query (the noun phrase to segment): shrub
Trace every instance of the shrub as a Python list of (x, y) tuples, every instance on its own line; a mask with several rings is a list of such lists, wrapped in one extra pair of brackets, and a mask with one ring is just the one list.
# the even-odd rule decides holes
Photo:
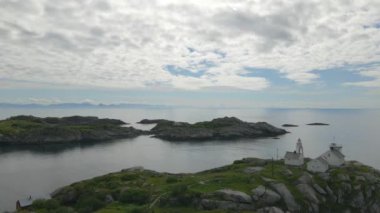
[(178, 181), (178, 179), (177, 178), (173, 176), (169, 176), (166, 180), (166, 183), (170, 183), (168, 184), (173, 183), (179, 182)]
[(99, 198), (98, 197), (89, 195), (90, 196), (82, 196), (78, 201), (76, 205), (76, 207), (79, 211), (80, 212), (86, 213), (89, 212), (93, 212), (104, 207), (106, 204), (104, 200), (102, 200)]
[(139, 189), (128, 189), (120, 194), (120, 199), (119, 197), (120, 202), (127, 203), (132, 203), (141, 205), (149, 202), (150, 196), (149, 192), (147, 190)]
[(56, 209), (60, 207), (60, 205), (58, 201), (54, 199), (45, 200), (43, 199), (39, 199), (41, 200), (37, 200), (33, 202), (33, 208), (37, 209), (41, 209), (52, 210)]
[(179, 184), (181, 185), (176, 185), (172, 190), (170, 194), (170, 196), (172, 199), (172, 205), (183, 206), (188, 206), (192, 204), (194, 200), (199, 198), (200, 197), (200, 193), (189, 190), (188, 186), (183, 184)]
[(138, 179), (139, 176), (136, 174), (125, 174), (127, 175), (123, 175), (121, 178), (122, 181), (130, 181)]

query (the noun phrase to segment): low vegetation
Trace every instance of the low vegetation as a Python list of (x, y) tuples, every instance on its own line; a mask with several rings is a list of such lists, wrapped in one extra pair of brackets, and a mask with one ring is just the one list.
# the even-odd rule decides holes
[[(302, 212), (340, 212), (346, 210), (356, 211), (360, 209), (367, 209), (367, 212), (376, 212), (380, 197), (377, 193), (380, 184), (379, 173), (371, 167), (352, 162), (341, 168), (336, 168), (322, 174), (309, 174), (304, 168), (284, 166), (283, 161), (276, 161), (256, 159), (244, 159), (235, 162), (231, 165), (193, 174), (176, 174), (160, 173), (140, 168), (133, 168), (76, 183), (58, 190), (52, 194), (52, 199), (35, 201), (33, 205), (33, 212), (92, 212), (105, 213), (128, 212), (163, 212), (168, 213), (173, 212), (207, 212), (211, 213), (224, 212), (262, 212), (264, 208), (274, 208), (273, 205), (280, 210), (290, 210)], [(263, 186), (269, 191), (273, 190), (279, 199), (270, 202), (256, 197), (254, 191)], [(286, 190), (290, 192), (290, 199), (281, 193), (275, 184), (284, 186)], [(243, 203), (236, 199), (246, 194), (251, 201)], [(221, 193), (220, 190), (233, 190), (231, 195)], [(306, 186), (309, 191), (302, 190), (300, 186)], [(294, 198), (294, 205), (290, 202)], [(362, 198), (358, 194), (364, 194)]]
[(123, 138), (135, 137), (144, 133), (143, 131), (135, 129), (131, 127), (122, 127), (121, 125), (126, 123), (119, 120), (113, 119), (100, 119), (96, 117), (91, 117), (75, 116), (59, 118), (53, 117), (42, 118), (31, 116), (22, 116), (13, 117), (0, 121), (0, 144), (31, 144), (54, 143), (77, 142), (100, 141)]

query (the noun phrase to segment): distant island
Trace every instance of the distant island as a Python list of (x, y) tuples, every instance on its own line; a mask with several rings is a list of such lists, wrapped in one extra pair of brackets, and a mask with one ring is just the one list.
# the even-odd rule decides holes
[(53, 198), (46, 200), (31, 200), (29, 210), (37, 212), (133, 212), (139, 213), (150, 212), (253, 212), (259, 213), (308, 212), (362, 212), (375, 213), (380, 211), (380, 198), (378, 194), (380, 187), (380, 171), (355, 161), (346, 162), (344, 166), (331, 169), (323, 173), (309, 173), (305, 167), (285, 166), (283, 160), (268, 160), (253, 158), (239, 159), (234, 164), (197, 173), (187, 174), (177, 174), (161, 173), (136, 167), (75, 183), (57, 190), (51, 194)]
[(287, 133), (284, 129), (277, 128), (265, 122), (250, 123), (242, 121), (238, 118), (232, 117), (217, 118), (210, 121), (199, 122), (192, 124), (184, 122), (177, 122), (164, 119), (144, 119), (139, 122), (141, 124), (157, 124), (149, 131), (140, 130), (132, 127), (125, 127), (125, 122), (115, 119), (100, 118), (91, 116), (75, 116), (58, 118), (56, 117), (49, 117), (43, 118), (32, 116), (19, 115), (0, 121), (0, 144), (9, 144), (13, 145), (26, 144), (46, 144), (76, 142), (94, 142), (137, 137), (141, 135), (151, 135), (154, 137), (170, 141), (188, 141), (211, 140), (268, 137), (275, 137)]
[(324, 123), (320, 123), (316, 122), (314, 123), (310, 123), (306, 125), (315, 126), (326, 126), (330, 124)]
[(164, 119), (144, 119), (136, 123), (143, 124), (156, 124), (164, 122), (171, 122), (171, 121)]
[(210, 121), (199, 122), (192, 124), (185, 122), (178, 122), (161, 119), (150, 120), (146, 119), (139, 122), (142, 123), (156, 123), (156, 126), (151, 129), (150, 133), (158, 138), (171, 141), (182, 141), (205, 140), (212, 140), (216, 139), (220, 140), (227, 139), (250, 138), (267, 137), (273, 137), (286, 134), (286, 130), (275, 127), (265, 122), (252, 123), (243, 121), (235, 117), (225, 117), (221, 118), (217, 118)]
[(298, 125), (292, 124), (283, 124), (282, 127), (298, 127)]
[(31, 116), (22, 116), (16, 116), (0, 121), (0, 144), (10, 144), (14, 145), (19, 144), (39, 144), (56, 143), (79, 142), (86, 142), (105, 141), (114, 139), (131, 138), (138, 136), (145, 133), (144, 131), (136, 129), (132, 127), (121, 127), (126, 123), (120, 120), (114, 119), (102, 119), (95, 117), (74, 116), (61, 118), (53, 117), (42, 118)]

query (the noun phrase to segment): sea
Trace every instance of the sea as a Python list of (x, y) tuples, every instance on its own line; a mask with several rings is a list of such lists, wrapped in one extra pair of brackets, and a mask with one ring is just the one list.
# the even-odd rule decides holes
[[(142, 109), (130, 108), (67, 108), (63, 109), (41, 108), (1, 108), (0, 113), (0, 119), (4, 119), (14, 115), (55, 116), (59, 117), (77, 115), (120, 119), (137, 128), (144, 129), (150, 129), (155, 125), (144, 125), (135, 123), (145, 118), (154, 119), (160, 118), (178, 121), (194, 122), (210, 120), (218, 117), (233, 116), (245, 121), (253, 122), (264, 121), (279, 127), (286, 123), (299, 125), (298, 127), (284, 128), (290, 133), (274, 138), (245, 139), (221, 141), (190, 142), (169, 142), (148, 136), (89, 144), (50, 145), (44, 146), (22, 146), (18, 147), (0, 146), (0, 212), (15, 210), (16, 201), (31, 196), (35, 198), (45, 198), (56, 189), (75, 182), (136, 166), (143, 166), (144, 168), (161, 172), (180, 173), (196, 172), (230, 164), (235, 160), (250, 157), (272, 159), (282, 159), (286, 151), (294, 151), (298, 137), (302, 140), (305, 156), (313, 159), (329, 149), (329, 144), (334, 142), (343, 146), (342, 150), (347, 160), (355, 160), (371, 166), (380, 169), (380, 110), (372, 109), (233, 109), (177, 108), (146, 108)], [(305, 124), (315, 122), (329, 123), (329, 126), (310, 126)]]

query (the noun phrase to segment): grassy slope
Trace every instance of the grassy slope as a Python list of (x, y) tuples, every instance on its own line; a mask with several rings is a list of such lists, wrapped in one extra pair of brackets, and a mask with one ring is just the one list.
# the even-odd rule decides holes
[[(68, 190), (74, 190), (78, 196), (77, 202), (66, 205), (74, 210), (80, 212), (90, 212), (96, 210), (101, 213), (132, 212), (144, 212), (148, 209), (158, 212), (201, 212), (191, 205), (191, 200), (203, 194), (211, 193), (219, 189), (228, 188), (236, 190), (243, 191), (248, 193), (257, 186), (262, 184), (266, 184), (262, 177), (275, 179), (286, 184), (289, 189), (294, 193), (296, 199), (302, 204), (302, 197), (291, 183), (299, 177), (303, 170), (299, 168), (289, 168), (295, 174), (291, 177), (286, 177), (282, 172), (288, 168), (283, 165), (282, 161), (275, 161), (273, 165), (273, 177), (272, 174), (272, 164), (267, 164), (259, 174), (247, 174), (242, 172), (245, 167), (254, 165), (247, 163), (239, 163), (199, 173), (182, 175), (165, 174), (148, 171), (130, 171), (114, 173), (84, 181), (76, 183), (65, 188)], [(124, 190), (129, 191), (136, 189), (140, 190), (147, 195), (142, 202), (134, 200), (122, 199)], [(173, 197), (182, 197), (183, 203), (172, 205), (168, 200)], [(104, 202), (104, 197), (109, 194), (113, 196), (118, 201), (108, 204)], [(41, 207), (36, 207), (37, 212), (49, 212), (53, 209), (47, 210), (45, 205), (41, 205)], [(86, 210), (87, 207), (92, 205), (97, 202), (100, 204), (95, 208)], [(153, 207), (149, 208), (159, 196), (161, 201), (156, 203)], [(225, 212), (223, 211), (206, 211), (209, 212)], [(60, 204), (55, 207), (59, 208)]]
[[(251, 166), (256, 166), (256, 163), (238, 161), (233, 164), (215, 169), (193, 174), (175, 174), (159, 173), (145, 170), (129, 171), (123, 171), (102, 176), (72, 184), (72, 185), (65, 187), (62, 194), (69, 194), (74, 192), (76, 196), (75, 202), (62, 204), (62, 197), (59, 195), (53, 199), (46, 201), (37, 201), (34, 205), (35, 212), (91, 212), (106, 213), (129, 212), (149, 212), (162, 213), (179, 212), (183, 213), (192, 212), (207, 212), (212, 213), (227, 212), (222, 210), (206, 211), (202, 211), (196, 208), (192, 203), (194, 199), (206, 196), (213, 197), (212, 193), (219, 189), (228, 188), (245, 192), (251, 195), (250, 191), (260, 185), (265, 185), (269, 184), (262, 178), (271, 178), (286, 185), (302, 208), (306, 210), (305, 203), (305, 199), (296, 188), (294, 182), (302, 175), (305, 170), (304, 168), (291, 167), (285, 167), (282, 161), (267, 162), (262, 171), (254, 174), (247, 174), (243, 172), (244, 168)], [(341, 181), (336, 177), (340, 174), (349, 175), (362, 172), (373, 172), (372, 168), (365, 166), (351, 166), (335, 169), (331, 172), (332, 180), (328, 183), (334, 192), (340, 187)], [(336, 211), (343, 211), (347, 206), (340, 205), (334, 202), (327, 201), (321, 208), (321, 212), (324, 208)], [(314, 181), (324, 188), (327, 183), (316, 175), (314, 175)], [(110, 203), (105, 203), (105, 197), (111, 194), (115, 201)], [(283, 172), (287, 169), (291, 170), (294, 175), (288, 176)], [(285, 209), (285, 205), (282, 201), (276, 205)], [(365, 181), (360, 183), (364, 187), (368, 187)], [(351, 184), (357, 184), (353, 176)], [(175, 202), (171, 201), (175, 197)]]
[[(122, 128), (117, 124), (103, 122), (83, 124), (57, 123), (48, 123), (39, 118), (26, 116), (19, 118), (12, 118), (0, 121), (0, 134), (5, 136), (16, 137), (22, 136), (29, 133), (37, 133), (47, 135), (62, 135), (86, 133), (92, 133), (97, 131), (106, 130), (114, 130), (116, 131)], [(55, 119), (54, 117), (50, 119)]]

